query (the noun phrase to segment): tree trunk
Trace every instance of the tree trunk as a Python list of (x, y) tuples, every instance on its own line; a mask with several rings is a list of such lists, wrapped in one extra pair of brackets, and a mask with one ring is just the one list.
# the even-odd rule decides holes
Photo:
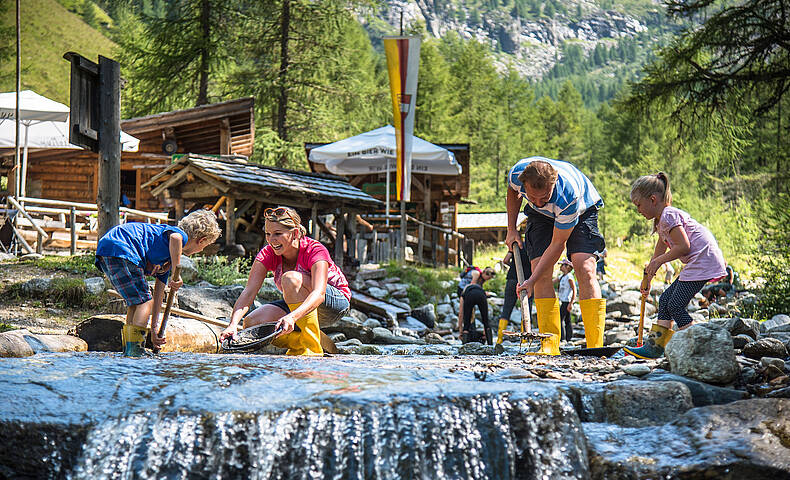
[[(287, 71), (289, 67), (289, 54), (288, 47), (290, 23), (290, 0), (283, 0), (282, 4), (281, 23), (280, 58), (280, 67), (278, 81), (280, 92), (278, 104), (277, 125), (277, 132), (279, 137), (284, 141), (288, 140), (286, 125), (287, 107), (288, 98)], [(286, 162), (286, 158), (284, 154), (278, 161), (278, 167), (284, 167)]]
[(201, 5), (200, 20), (202, 32), (202, 39), (200, 55), (200, 72), (198, 96), (196, 106), (208, 104), (207, 90), (208, 86), (210, 56), (209, 47), (211, 30), (210, 25), (210, 0), (202, 0)]

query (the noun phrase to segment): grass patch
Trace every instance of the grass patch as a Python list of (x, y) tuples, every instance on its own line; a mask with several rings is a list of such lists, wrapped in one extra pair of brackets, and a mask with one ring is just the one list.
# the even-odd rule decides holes
[(19, 328), (12, 325), (2, 322), (0, 322), (0, 333), (1, 333), (13, 330), (17, 330)]
[(388, 275), (394, 277), (400, 278), (402, 282), (411, 285), (406, 289), (411, 306), (417, 307), (439, 299), (448, 293), (448, 289), (442, 287), (442, 281), (449, 281), (458, 277), (458, 269), (446, 268), (419, 267), (410, 265), (402, 265), (395, 261), (391, 261), (384, 266)]
[(54, 305), (65, 308), (95, 309), (106, 305), (108, 299), (106, 293), (95, 295), (89, 293), (83, 280), (79, 278), (55, 278), (42, 290), (32, 290), (23, 286), (28, 282), (11, 284), (3, 292), (3, 300), (12, 301), (24, 299), (31, 299), (34, 307), (42, 307), (46, 305)]
[(230, 260), (225, 256), (208, 256), (193, 258), (198, 274), (198, 279), (203, 280), (218, 286), (236, 284), (238, 280), (242, 279), (246, 282), (252, 263), (253, 259), (237, 258)]
[(27, 261), (25, 262), (33, 264), (44, 269), (59, 270), (77, 274), (91, 275), (98, 276), (102, 274), (95, 266), (95, 256), (92, 252), (88, 254), (71, 256), (46, 256), (40, 259)]

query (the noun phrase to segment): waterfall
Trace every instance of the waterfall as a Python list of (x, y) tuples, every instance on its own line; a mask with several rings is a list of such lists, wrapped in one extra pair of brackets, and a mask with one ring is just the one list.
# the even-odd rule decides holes
[(388, 402), (356, 402), (345, 399), (314, 407), (290, 408), (282, 411), (166, 414), (159, 412), (139, 414), (103, 421), (91, 430), (68, 478), (75, 479), (159, 478), (332, 479), (504, 479), (589, 478), (586, 445), (576, 413), (568, 400), (557, 393), (536, 392), (480, 394), (466, 397), (396, 398)]

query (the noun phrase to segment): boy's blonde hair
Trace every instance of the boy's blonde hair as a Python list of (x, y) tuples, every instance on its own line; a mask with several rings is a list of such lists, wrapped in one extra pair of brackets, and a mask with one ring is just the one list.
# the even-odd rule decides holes
[(522, 184), (527, 185), (536, 190), (544, 190), (551, 187), (556, 183), (558, 176), (558, 172), (550, 163), (540, 160), (536, 160), (530, 162), (519, 175), (518, 179)]
[(639, 177), (632, 185), (630, 196), (631, 200), (642, 199), (649, 199), (651, 195), (654, 195), (667, 206), (671, 205), (672, 197), (669, 180), (667, 176), (663, 171), (656, 174)]
[(192, 212), (183, 218), (178, 223), (178, 227), (185, 231), (190, 239), (199, 239), (204, 237), (209, 238), (213, 243), (220, 236), (221, 232), (215, 214), (211, 210), (201, 209)]

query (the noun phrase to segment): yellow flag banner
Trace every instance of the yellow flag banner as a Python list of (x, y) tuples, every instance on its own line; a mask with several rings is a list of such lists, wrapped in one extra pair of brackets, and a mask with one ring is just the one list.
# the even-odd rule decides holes
[(396, 139), (397, 160), (396, 165), (396, 200), (410, 201), (411, 181), (411, 160), (416, 100), (421, 38), (416, 37), (384, 37), (383, 41), (386, 54), (391, 91)]

